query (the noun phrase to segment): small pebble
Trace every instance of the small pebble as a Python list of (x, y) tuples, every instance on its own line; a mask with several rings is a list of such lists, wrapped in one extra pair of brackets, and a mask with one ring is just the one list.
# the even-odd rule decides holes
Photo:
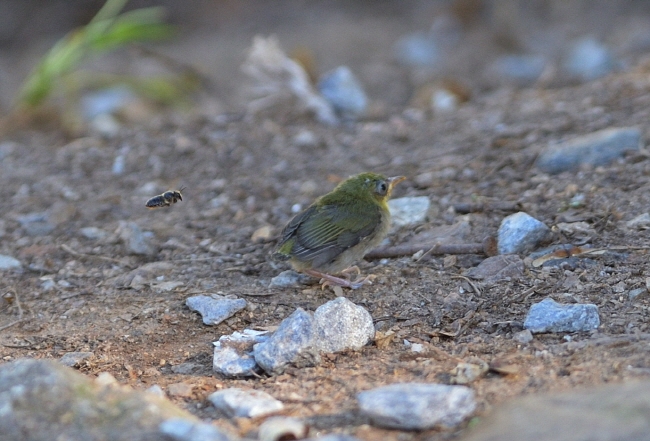
[(281, 411), (285, 407), (282, 403), (265, 392), (256, 390), (245, 390), (237, 388), (228, 388), (213, 393), (208, 396), (208, 400), (218, 409), (232, 417), (240, 417), (253, 418), (267, 415)]
[(439, 63), (441, 59), (441, 52), (435, 34), (428, 32), (414, 32), (399, 39), (395, 45), (394, 50), (396, 59), (403, 65), (415, 67), (432, 67)]
[[(93, 132), (103, 137), (110, 138), (116, 137), (119, 133), (121, 129), (121, 124), (115, 116), (108, 114), (101, 114), (92, 119), (89, 124)], [(120, 155), (115, 159), (112, 170), (114, 174), (121, 174), (124, 170), (124, 156)]]
[(517, 342), (522, 344), (526, 344), (530, 343), (533, 339), (533, 335), (531, 331), (529, 329), (525, 329), (514, 334), (513, 336), (513, 340), (517, 341)]
[(424, 350), (424, 348), (422, 344), (417, 343), (413, 343), (412, 345), (411, 343), (411, 351), (417, 353), (422, 353)]
[(228, 377), (238, 377), (253, 376), (257, 374), (260, 370), (253, 356), (253, 348), (255, 344), (260, 343), (268, 339), (268, 335), (267, 331), (258, 331), (246, 329), (242, 333), (236, 332), (230, 335), (221, 336), (217, 342), (214, 342), (213, 369), (215, 373)]
[(637, 216), (631, 220), (626, 223), (627, 227), (632, 229), (645, 230), (650, 229), (650, 213), (647, 212)]
[(474, 411), (476, 407), (473, 390), (463, 386), (455, 386), (436, 384), (412, 383), (404, 383), (385, 386), (359, 393), (357, 397), (361, 413), (369, 417), (375, 425), (388, 428), (406, 430), (426, 430), (438, 425), (443, 427), (450, 428), (460, 423)]
[(318, 89), (323, 96), (343, 118), (354, 120), (363, 115), (366, 111), (368, 103), (367, 97), (359, 81), (347, 66), (341, 66), (324, 74), (321, 78), (318, 84)]
[(69, 367), (73, 367), (78, 366), (80, 362), (89, 358), (93, 356), (93, 352), (70, 352), (63, 355), (59, 360), (60, 363), (64, 365)]
[(233, 441), (233, 438), (213, 425), (199, 421), (195, 421), (183, 418), (170, 418), (161, 423), (158, 428), (159, 432), (167, 439), (174, 441)]
[(512, 254), (524, 252), (533, 248), (549, 234), (550, 229), (543, 223), (524, 212), (518, 212), (503, 219), (498, 231), (498, 250), (499, 254)]
[(112, 168), (112, 174), (116, 175), (120, 175), (124, 173), (125, 169), (125, 155), (120, 154), (115, 157)]
[(593, 38), (587, 37), (579, 40), (575, 42), (564, 59), (563, 66), (564, 70), (570, 75), (584, 81), (590, 81), (604, 76), (610, 73), (617, 67), (617, 63), (611, 51), (604, 45)]
[(6, 255), (0, 255), (0, 270), (4, 270), (21, 268), (22, 265), (20, 261), (10, 256)]
[(95, 227), (84, 227), (79, 230), (82, 236), (88, 239), (95, 240), (102, 239), (108, 236), (108, 232), (102, 229)]
[(425, 221), (430, 205), (430, 201), (428, 197), (424, 196), (418, 197), (407, 197), (388, 200), (389, 209), (391, 214), (392, 224), (398, 226), (404, 226), (417, 224)]
[(591, 331), (597, 329), (600, 324), (599, 314), (597, 305), (591, 304), (559, 304), (549, 297), (540, 302), (532, 305), (528, 313), (524, 322), (524, 328), (529, 330), (533, 333), (560, 332), (572, 332)]
[(441, 113), (449, 113), (455, 111), (458, 107), (460, 103), (460, 99), (457, 94), (445, 88), (437, 88), (432, 91), (431, 97), (431, 107), (434, 112)]
[(118, 86), (99, 90), (86, 92), (81, 98), (80, 102), (82, 115), (88, 122), (100, 115), (114, 113), (125, 107), (128, 103), (134, 101), (137, 97), (132, 90), (124, 86)]
[(638, 128), (609, 128), (578, 137), (562, 143), (548, 146), (540, 155), (536, 162), (537, 167), (544, 172), (554, 174), (579, 168), (583, 164), (595, 166), (605, 165), (622, 156), (626, 151), (639, 150), (642, 143), (642, 134)]
[(628, 294), (628, 298), (630, 301), (634, 301), (639, 296), (649, 291), (646, 289), (648, 288), (644, 287), (642, 288), (637, 288), (629, 291)]
[(54, 280), (50, 277), (45, 277), (47, 278), (43, 278), (39, 279), (42, 280), (41, 285), (40, 284), (42, 290), (47, 291), (53, 289), (57, 286)]
[(286, 270), (279, 274), (279, 275), (272, 278), (268, 288), (298, 288), (303, 286), (310, 278), (309, 276), (297, 272), (292, 270)]
[(343, 297), (339, 297), (318, 307), (314, 313), (314, 322), (315, 342), (320, 351), (329, 353), (342, 351), (347, 349), (358, 350), (373, 339), (375, 332), (372, 316), (366, 309)]
[(192, 310), (200, 313), (203, 318), (203, 323), (207, 325), (216, 325), (231, 317), (236, 313), (245, 308), (247, 304), (246, 300), (242, 299), (232, 299), (214, 294), (210, 296), (203, 295), (193, 296), (186, 299), (186, 305)]
[(57, 226), (48, 219), (48, 214), (44, 212), (38, 212), (19, 216), (17, 219), (28, 236), (44, 236), (50, 234), (55, 228)]
[(494, 62), (487, 70), (501, 83), (505, 80), (516, 84), (520, 86), (528, 86), (533, 84), (542, 74), (546, 66), (546, 61), (544, 57), (533, 55), (504, 55), (497, 58)]
[(295, 146), (301, 148), (312, 148), (317, 146), (319, 142), (319, 138), (310, 130), (306, 129), (301, 129), (297, 134), (293, 136), (292, 141)]
[(117, 230), (117, 234), (126, 246), (128, 252), (138, 255), (154, 256), (158, 252), (157, 247), (153, 245), (149, 239), (149, 237), (136, 223), (127, 221), (120, 221), (119, 226)]
[(487, 287), (502, 280), (515, 280), (524, 277), (525, 273), (525, 268), (524, 261), (517, 255), (499, 255), (486, 258), (477, 266), (467, 270), (464, 275), (473, 279), (481, 280)]
[(157, 397), (162, 398), (166, 397), (165, 396), (163, 389), (157, 384), (155, 384), (144, 390), (147, 392), (156, 396)]

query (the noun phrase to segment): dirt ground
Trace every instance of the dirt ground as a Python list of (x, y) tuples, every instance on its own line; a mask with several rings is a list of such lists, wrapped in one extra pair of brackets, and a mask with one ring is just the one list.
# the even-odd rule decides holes
[[(237, 109), (213, 115), (163, 115), (141, 124), (126, 124), (120, 134), (109, 139), (90, 134), (74, 139), (57, 130), (23, 130), (7, 135), (0, 145), (0, 253), (20, 259), (24, 269), (3, 272), (0, 281), (0, 356), (4, 363), (21, 357), (58, 358), (70, 351), (90, 351), (95, 355), (77, 368), (91, 377), (105, 371), (137, 389), (185, 382), (193, 386), (191, 395), (170, 395), (170, 399), (198, 416), (245, 435), (256, 429), (260, 421), (222, 418), (205, 398), (220, 388), (238, 387), (262, 389), (286, 404), (285, 414), (308, 419), (314, 433), (346, 432), (365, 440), (440, 440), (454, 438), (467, 427), (413, 433), (375, 429), (357, 413), (355, 396), (358, 391), (396, 382), (451, 382), (456, 364), (478, 360), (507, 368), (508, 374), (492, 371), (469, 385), (477, 394), (478, 416), (512, 397), (647, 377), (650, 373), (648, 291), (631, 297), (630, 292), (646, 286), (650, 271), (647, 267), (648, 230), (629, 227), (625, 223), (650, 210), (650, 157), (645, 148), (607, 166), (549, 176), (533, 166), (538, 153), (550, 143), (613, 127), (639, 127), (649, 139), (650, 93), (650, 62), (634, 53), (626, 70), (586, 84), (520, 89), (509, 87), (487, 88), (467, 76), (472, 98), (453, 113), (416, 112), (374, 89), (370, 96), (382, 111), (354, 125), (335, 128), (322, 126), (307, 118), (249, 117)], [(212, 342), (236, 330), (273, 328), (298, 307), (312, 311), (335, 295), (314, 285), (288, 289), (268, 289), (270, 279), (288, 267), (269, 258), (276, 236), (292, 215), (293, 204), (305, 206), (347, 176), (363, 170), (410, 177), (395, 190), (394, 197), (428, 196), (433, 204), (426, 223), (391, 231), (390, 244), (445, 242), (474, 243), (494, 235), (507, 212), (492, 210), (462, 214), (452, 209), (458, 203), (506, 201), (521, 204), (522, 210), (551, 226), (584, 220), (591, 228), (576, 238), (555, 228), (550, 244), (587, 244), (610, 252), (545, 268), (528, 265), (522, 277), (488, 283), (470, 282), (462, 274), (486, 258), (482, 255), (406, 257), (362, 262), (361, 271), (378, 275), (373, 285), (343, 295), (369, 310), (379, 331), (394, 337), (353, 352), (327, 355), (320, 366), (289, 370), (280, 376), (225, 380), (212, 375)], [(598, 304), (602, 326), (594, 333), (537, 335), (528, 345), (514, 340), (531, 305), (549, 296), (563, 303)], [(219, 293), (246, 298), (249, 307), (215, 328), (203, 325), (200, 316), (185, 307), (185, 298), (200, 293)], [(118, 233), (121, 221), (133, 222), (151, 233), (159, 251), (150, 258), (129, 254)], [(144, 201), (159, 192), (184, 186), (183, 201), (168, 209), (146, 210)], [(140, 289), (124, 288), (123, 276), (151, 262), (161, 262), (157, 270), (144, 274)], [(400, 15), (382, 14), (361, 24), (392, 22), (391, 36), (408, 28)], [(355, 17), (336, 9), (320, 17), (323, 23), (352, 23)], [(86, 226), (101, 229), (106, 236), (90, 239), (80, 232)], [(125, 155), (124, 174), (111, 173), (118, 154)], [(306, 146), (295, 139), (308, 130), (316, 141)], [(253, 233), (269, 226), (271, 235), (254, 242)], [(48, 225), (25, 221), (46, 212)], [(413, 352), (404, 341), (423, 344), (424, 352)], [(366, 44), (377, 29), (368, 25)], [(582, 204), (570, 204), (576, 195), (584, 196)], [(233, 36), (231, 48), (244, 44)], [(191, 373), (177, 373), (179, 367), (191, 368)], [(399, 85), (387, 84), (387, 94)]]

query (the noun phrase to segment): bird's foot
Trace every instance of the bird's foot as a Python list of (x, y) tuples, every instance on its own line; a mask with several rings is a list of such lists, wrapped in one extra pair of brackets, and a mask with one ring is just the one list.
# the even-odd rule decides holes
[(355, 272), (357, 277), (358, 276), (362, 273), (358, 266), (354, 265), (354, 266), (349, 267), (341, 271), (341, 273), (345, 279), (350, 279), (352, 273)]
[[(372, 284), (372, 280), (377, 276), (373, 275), (369, 275), (361, 278), (357, 277), (353, 282), (349, 278), (343, 278), (324, 273), (314, 270), (307, 270), (304, 272), (315, 277), (321, 277), (320, 281), (322, 289), (328, 286), (338, 286), (353, 289), (357, 289), (367, 284)], [(357, 267), (351, 267), (350, 269), (354, 268), (358, 271)]]

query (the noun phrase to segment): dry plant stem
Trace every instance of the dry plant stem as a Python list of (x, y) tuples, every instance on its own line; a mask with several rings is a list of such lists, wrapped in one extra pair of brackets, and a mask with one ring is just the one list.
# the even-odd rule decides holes
[(365, 259), (374, 259), (389, 258), (407, 256), (411, 256), (419, 251), (423, 251), (430, 255), (459, 254), (486, 254), (484, 245), (479, 243), (471, 243), (469, 244), (432, 244), (410, 245), (404, 245), (380, 248), (372, 251), (365, 255)]
[(20, 318), (6, 325), (0, 327), (0, 331), (2, 331), (11, 327), (15, 325), (20, 323), (25, 320), (24, 318)]
[(456, 213), (461, 214), (466, 214), (475, 212), (496, 211), (511, 211), (513, 212), (522, 210), (521, 204), (517, 202), (492, 202), (488, 203), (464, 203), (454, 204), (453, 207)]
[(73, 249), (67, 245), (61, 244), (61, 249), (76, 257), (83, 258), (90, 258), (95, 259), (102, 260), (118, 264), (124, 266), (128, 268), (133, 268), (131, 265), (120, 260), (104, 256), (88, 254), (78, 252)]

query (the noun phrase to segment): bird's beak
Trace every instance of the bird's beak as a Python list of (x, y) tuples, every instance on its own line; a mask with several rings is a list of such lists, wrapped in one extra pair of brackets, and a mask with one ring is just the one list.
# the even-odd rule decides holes
[(391, 177), (387, 179), (388, 184), (390, 189), (392, 190), (393, 187), (397, 184), (407, 179), (406, 178), (405, 176), (394, 176), (396, 177)]

